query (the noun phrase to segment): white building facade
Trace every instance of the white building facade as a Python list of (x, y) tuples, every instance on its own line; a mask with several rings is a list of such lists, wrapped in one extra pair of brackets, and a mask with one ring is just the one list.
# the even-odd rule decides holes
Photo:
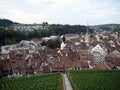
[(105, 57), (107, 54), (107, 49), (103, 49), (98, 43), (96, 46), (91, 49), (91, 53), (94, 57), (95, 61), (95, 64), (100, 63), (98, 62), (104, 61)]
[(66, 41), (74, 39), (78, 39), (79, 37), (79, 35), (77, 34), (65, 34), (65, 37)]

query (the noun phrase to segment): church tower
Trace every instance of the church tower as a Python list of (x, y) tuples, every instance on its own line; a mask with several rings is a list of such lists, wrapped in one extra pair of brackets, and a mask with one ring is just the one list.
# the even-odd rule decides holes
[(98, 32), (96, 32), (96, 38), (98, 42), (100, 41), (100, 37)]
[(85, 43), (89, 43), (88, 44), (90, 43), (90, 39), (89, 30), (89, 25), (87, 23), (87, 28), (85, 36)]
[(61, 39), (62, 42), (60, 46), (61, 50), (63, 50), (66, 46), (65, 42), (64, 44), (65, 40), (65, 36), (63, 35), (62, 34)]

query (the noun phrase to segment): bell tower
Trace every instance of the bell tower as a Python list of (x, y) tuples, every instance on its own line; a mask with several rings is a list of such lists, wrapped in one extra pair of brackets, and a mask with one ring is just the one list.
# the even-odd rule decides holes
[(87, 28), (85, 36), (85, 43), (90, 43), (90, 39), (89, 30), (89, 26), (87, 22)]

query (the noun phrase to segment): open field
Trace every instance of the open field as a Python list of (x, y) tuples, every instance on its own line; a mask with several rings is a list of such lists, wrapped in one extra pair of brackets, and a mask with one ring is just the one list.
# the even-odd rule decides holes
[(52, 73), (48, 74), (42, 74), (29, 76), (14, 78), (4, 79), (0, 79), (0, 83), (1, 85), (0, 90), (62, 90), (62, 75), (59, 73)]
[(68, 75), (74, 89), (75, 90), (119, 90), (120, 88), (120, 71), (110, 70), (112, 71), (107, 70), (101, 71), (103, 70), (70, 70), (69, 72), (68, 70)]

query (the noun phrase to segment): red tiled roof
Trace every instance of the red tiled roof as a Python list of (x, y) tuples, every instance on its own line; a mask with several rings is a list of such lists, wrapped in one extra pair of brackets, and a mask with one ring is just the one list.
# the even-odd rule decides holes
[(97, 69), (101, 69), (104, 70), (108, 69), (104, 63), (102, 62), (101, 62), (97, 64), (96, 67)]

